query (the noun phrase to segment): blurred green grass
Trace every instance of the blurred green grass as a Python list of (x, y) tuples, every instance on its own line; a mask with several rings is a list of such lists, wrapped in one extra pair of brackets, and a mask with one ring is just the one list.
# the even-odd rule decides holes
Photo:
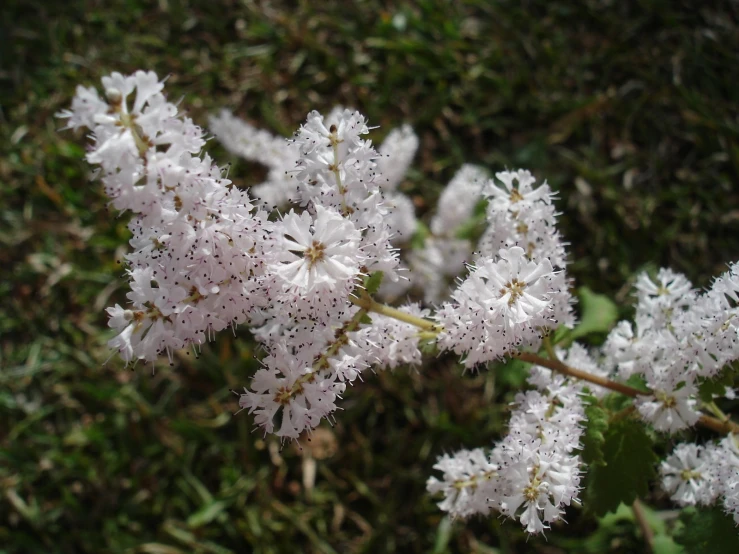
[[(347, 393), (336, 425), (300, 449), (254, 435), (249, 416), (230, 417), (235, 404), (228, 390), (245, 384), (256, 363), (246, 334), (220, 337), (198, 360), (178, 359), (175, 367), (125, 369), (107, 352), (104, 307), (126, 299), (119, 260), (126, 249), (125, 219), (108, 212), (99, 185), (89, 183), (82, 136), (61, 132), (53, 114), (69, 104), (76, 84), (96, 85), (107, 72), (151, 69), (168, 76), (167, 91), (201, 125), (211, 111), (225, 106), (258, 125), (288, 135), (311, 109), (325, 110), (338, 103), (361, 109), (378, 129), (375, 140), (402, 121), (413, 124), (422, 147), (404, 188), (424, 213), (433, 210), (440, 189), (463, 162), (481, 163), (492, 170), (525, 166), (559, 190), (563, 232), (570, 245), (576, 282), (628, 302), (628, 281), (641, 269), (669, 264), (703, 286), (731, 260), (739, 259), (739, 92), (739, 9), (736, 3), (592, 0), (574, 3), (487, 1), (358, 2), (74, 0), (59, 2), (7, 0), (0, 8), (0, 426), (0, 553), (197, 552), (573, 552), (596, 523), (576, 509), (546, 539), (526, 539), (516, 526), (493, 518), (449, 525), (425, 493), (425, 481), (438, 454), (460, 448), (488, 445), (503, 429), (515, 371), (463, 375), (450, 358), (432, 359), (421, 375), (402, 370), (370, 377)], [(222, 160), (234, 162), (230, 176), (243, 186), (258, 181), (259, 169), (230, 158), (213, 142), (209, 149)], [(614, 552), (630, 552), (642, 545), (629, 527), (607, 546)], [(305, 485), (313, 460), (317, 471), (314, 487)]]

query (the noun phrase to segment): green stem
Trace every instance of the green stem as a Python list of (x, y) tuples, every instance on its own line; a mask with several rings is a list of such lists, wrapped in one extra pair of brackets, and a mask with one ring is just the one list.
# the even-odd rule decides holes
[(707, 403), (704, 403), (704, 406), (719, 419), (724, 422), (729, 421), (730, 418), (719, 408), (713, 400)]
[(328, 360), (339, 351), (338, 350), (348, 342), (348, 333), (357, 330), (362, 320), (367, 313), (366, 309), (361, 309), (335, 333), (336, 339), (323, 354), (317, 358), (313, 366), (314, 372), (329, 366)]
[(340, 142), (337, 135), (335, 126), (332, 126), (330, 130), (330, 140), (334, 157), (334, 162), (331, 170), (334, 174), (338, 190), (341, 196), (342, 214), (347, 215), (349, 211), (345, 198), (346, 189), (344, 188), (340, 174), (338, 144)]
[(655, 543), (654, 532), (651, 527), (646, 516), (644, 509), (639, 499), (637, 497), (632, 504), (632, 509), (637, 523), (641, 531), (649, 553), (654, 552)]
[(147, 152), (149, 148), (149, 138), (144, 135), (140, 135), (136, 127), (133, 117), (128, 113), (121, 113), (121, 122), (125, 127), (129, 129), (132, 134), (134, 141), (141, 156), (145, 158)]
[(338, 146), (338, 142), (332, 137), (332, 148), (334, 156), (334, 163), (332, 171), (334, 173), (337, 184), (339, 191), (343, 196), (345, 192), (340, 175), (339, 164)]
[(612, 380), (589, 373), (570, 367), (558, 360), (546, 358), (540, 356), (534, 353), (526, 352), (520, 352), (513, 354), (514, 357), (530, 363), (542, 366), (565, 375), (589, 382), (629, 396), (634, 397), (641, 395), (650, 395), (651, 393), (645, 392)]
[(408, 313), (377, 302), (373, 299), (364, 291), (360, 296), (350, 296), (349, 299), (352, 303), (370, 312), (378, 313), (409, 324), (417, 327), (432, 335), (432, 339), (442, 331), (442, 327), (432, 321)]
[(542, 341), (546, 352), (549, 357), (553, 360), (560, 361), (556, 353), (554, 346), (553, 347), (549, 334), (543, 337)]

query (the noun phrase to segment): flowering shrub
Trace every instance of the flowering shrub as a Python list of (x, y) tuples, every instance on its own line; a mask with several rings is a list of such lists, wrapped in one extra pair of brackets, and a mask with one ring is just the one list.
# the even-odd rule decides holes
[[(530, 533), (540, 533), (563, 518), (565, 507), (580, 502), (581, 479), (587, 467), (595, 493), (583, 501), (597, 513), (606, 513), (647, 493), (650, 476), (658, 462), (662, 488), (679, 506), (720, 504), (739, 524), (739, 428), (715, 404), (720, 397), (733, 398), (731, 362), (738, 359), (739, 265), (733, 264), (702, 294), (683, 276), (666, 269), (637, 277), (635, 321), (620, 321), (597, 350), (574, 341), (591, 331), (610, 327), (613, 305), (584, 291), (581, 321), (576, 318), (564, 242), (556, 229), (555, 193), (525, 170), (499, 172), (492, 179), (479, 167), (465, 165), (444, 190), (429, 229), (416, 221), (411, 201), (397, 190), (419, 144), (409, 126), (393, 131), (377, 151), (365, 137), (369, 131), (365, 118), (356, 111), (338, 108), (325, 117), (313, 111), (291, 140), (280, 140), (223, 112), (209, 121), (212, 131), (230, 151), (270, 168), (265, 182), (245, 192), (232, 185), (223, 169), (202, 153), (205, 133), (162, 95), (163, 84), (154, 73), (140, 71), (128, 77), (115, 73), (102, 79), (106, 95), (79, 86), (70, 110), (60, 114), (72, 129), (89, 128), (93, 142), (87, 155), (116, 210), (131, 212), (132, 252), (126, 256), (130, 282), (129, 305), (108, 307), (109, 324), (118, 334), (109, 342), (126, 363), (151, 362), (184, 347), (197, 347), (223, 329), (246, 323), (267, 354), (237, 402), (265, 432), (294, 441), (334, 415), (342, 393), (368, 370), (423, 364), (426, 349), (457, 353), (467, 369), (508, 358), (531, 364), (527, 390), (516, 394), (507, 435), (490, 449), (477, 448), (441, 456), (426, 487), (442, 497), (438, 507), (458, 518), (496, 511), (518, 521)], [(651, 433), (680, 434), (698, 424), (719, 434), (701, 444), (681, 442), (660, 463), (651, 446)], [(395, 307), (388, 305), (413, 289), (424, 301)]]

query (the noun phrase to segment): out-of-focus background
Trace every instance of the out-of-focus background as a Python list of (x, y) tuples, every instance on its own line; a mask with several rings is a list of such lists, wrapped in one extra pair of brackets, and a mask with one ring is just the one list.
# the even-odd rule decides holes
[[(412, 197), (421, 216), (433, 210), (441, 188), (464, 162), (480, 164), (492, 170), (526, 167), (559, 190), (562, 232), (571, 245), (572, 277), (628, 307), (631, 281), (636, 272), (669, 264), (703, 286), (739, 254), (739, 3), (592, 0), (579, 2), (418, 0), (414, 2), (195, 0), (4, 0), (0, 16), (0, 553), (148, 553), (153, 554), (267, 552), (635, 552), (645, 547), (628, 517), (600, 521), (578, 507), (568, 512), (569, 523), (528, 541), (517, 524), (494, 518), (450, 523), (424, 491), (436, 457), (461, 447), (487, 446), (505, 429), (506, 407), (523, 376), (510, 368), (465, 375), (449, 358), (431, 359), (421, 374), (402, 369), (370, 377), (348, 391), (335, 427), (323, 425), (312, 442), (286, 446), (253, 432), (249, 415), (231, 416), (237, 407), (229, 388), (242, 386), (256, 366), (247, 333), (220, 336), (198, 360), (178, 359), (175, 367), (125, 369), (108, 351), (105, 306), (126, 301), (120, 260), (127, 247), (126, 219), (106, 210), (106, 200), (83, 160), (85, 137), (65, 130), (53, 114), (68, 106), (77, 84), (96, 85), (108, 72), (150, 69), (167, 78), (166, 90), (196, 122), (206, 126), (208, 114), (225, 106), (260, 127), (289, 136), (312, 108), (326, 111), (337, 104), (358, 108), (369, 117), (376, 141), (402, 122), (412, 123), (422, 145), (402, 190)], [(264, 169), (233, 159), (213, 140), (208, 149), (222, 163), (233, 161), (230, 177), (243, 187), (262, 180)], [(669, 507), (658, 495), (644, 502)]]

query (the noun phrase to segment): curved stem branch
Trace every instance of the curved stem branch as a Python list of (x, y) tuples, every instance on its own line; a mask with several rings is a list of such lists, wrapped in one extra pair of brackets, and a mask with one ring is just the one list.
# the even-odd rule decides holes
[(370, 312), (375, 312), (412, 325), (417, 327), (427, 332), (437, 334), (441, 331), (441, 327), (434, 322), (408, 313), (377, 302), (373, 299), (364, 291), (360, 296), (350, 296), (349, 299), (352, 303)]
[[(618, 382), (573, 368), (557, 360), (553, 360), (528, 352), (520, 352), (513, 355), (523, 361), (542, 366), (565, 375), (589, 382), (632, 397), (643, 396), (649, 396), (653, 393), (643, 391)], [(739, 425), (730, 420), (722, 420), (702, 413), (698, 421), (700, 425), (722, 434), (739, 433)]]
[[(631, 397), (644, 396), (652, 396), (652, 392), (640, 390), (630, 386), (571, 367), (556, 359), (549, 359), (530, 352), (519, 352), (511, 356), (526, 362), (542, 366), (562, 374), (600, 386)], [(442, 332), (443, 328), (435, 322), (419, 317), (377, 302), (367, 292), (363, 291), (356, 295), (349, 296), (349, 301), (369, 312), (375, 312), (404, 322), (422, 329), (422, 338), (430, 339)], [(718, 418), (702, 414), (697, 422), (701, 425), (722, 434), (739, 434), (739, 425), (727, 418)]]
[(732, 421), (722, 421), (717, 418), (703, 414), (699, 417), (698, 424), (722, 434), (739, 434), (739, 425), (738, 425)]
[(558, 360), (554, 360), (542, 357), (536, 354), (528, 352), (520, 352), (512, 355), (523, 361), (542, 366), (557, 372), (607, 388), (631, 397), (635, 397), (641, 395), (651, 395), (649, 393), (612, 380), (576, 369), (566, 365)]

